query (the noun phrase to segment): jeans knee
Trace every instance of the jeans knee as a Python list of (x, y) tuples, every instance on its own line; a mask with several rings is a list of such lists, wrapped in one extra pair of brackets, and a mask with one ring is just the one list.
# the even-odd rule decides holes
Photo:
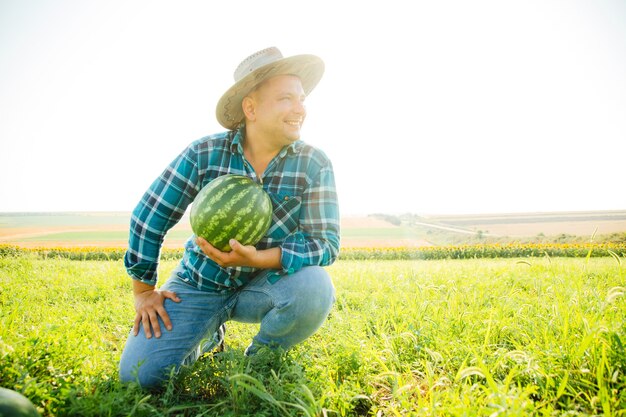
[(318, 266), (312, 266), (313, 272), (315, 278), (310, 280), (310, 281), (315, 287), (314, 293), (320, 298), (328, 301), (331, 306), (335, 300), (335, 289), (330, 276), (327, 271), (323, 268)]
[(152, 389), (161, 386), (165, 381), (168, 374), (167, 368), (151, 363), (149, 359), (137, 362), (126, 360), (123, 354), (119, 366), (119, 378), (122, 383), (127, 383), (136, 382), (144, 389)]
[(330, 277), (326, 270), (318, 266), (311, 266), (305, 268), (303, 279), (298, 293), (297, 302), (302, 310), (309, 310), (303, 313), (315, 316), (327, 316), (335, 301), (335, 290)]

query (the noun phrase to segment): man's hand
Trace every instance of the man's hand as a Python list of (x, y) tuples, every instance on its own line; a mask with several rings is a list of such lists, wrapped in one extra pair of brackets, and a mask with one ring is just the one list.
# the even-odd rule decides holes
[(172, 325), (169, 316), (164, 307), (164, 300), (167, 298), (179, 303), (181, 300), (173, 291), (161, 291), (152, 286), (143, 283), (139, 281), (133, 281), (133, 289), (135, 300), (135, 306), (136, 314), (134, 322), (133, 331), (135, 337), (139, 331), (139, 324), (142, 323), (146, 338), (151, 339), (153, 330), (156, 338), (161, 337), (161, 329), (158, 320), (160, 316), (167, 330), (172, 330)]
[(230, 239), (229, 243), (232, 249), (230, 252), (222, 252), (213, 246), (202, 237), (197, 237), (196, 242), (207, 256), (220, 266), (225, 267), (248, 266), (253, 266), (257, 253), (257, 249), (253, 246), (244, 246), (234, 239)]
[(197, 237), (196, 242), (206, 255), (221, 267), (231, 267), (244, 266), (268, 269), (272, 268), (276, 269), (281, 268), (280, 258), (281, 256), (281, 251), (279, 247), (263, 250), (257, 250), (253, 245), (244, 246), (235, 239), (231, 239), (229, 243), (232, 249), (230, 252), (223, 252), (217, 249), (208, 242), (203, 237)]

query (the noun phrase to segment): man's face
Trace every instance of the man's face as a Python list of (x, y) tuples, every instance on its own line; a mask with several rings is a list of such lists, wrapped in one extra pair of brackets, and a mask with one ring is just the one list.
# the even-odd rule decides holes
[(292, 75), (280, 75), (266, 80), (259, 88), (250, 95), (254, 102), (254, 118), (255, 127), (278, 146), (282, 147), (295, 141), (300, 138), (300, 130), (306, 116), (306, 110), (304, 104), (306, 96), (299, 78)]

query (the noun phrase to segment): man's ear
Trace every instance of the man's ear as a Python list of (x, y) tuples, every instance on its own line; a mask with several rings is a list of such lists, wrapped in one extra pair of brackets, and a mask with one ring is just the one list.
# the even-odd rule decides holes
[(248, 96), (247, 96), (243, 98), (242, 103), (242, 109), (246, 119), (254, 121), (255, 119), (255, 103), (254, 99)]

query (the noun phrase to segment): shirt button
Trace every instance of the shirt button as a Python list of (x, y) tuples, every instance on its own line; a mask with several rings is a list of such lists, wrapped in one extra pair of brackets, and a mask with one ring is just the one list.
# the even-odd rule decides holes
[(286, 201), (287, 201), (291, 198), (289, 196), (285, 196), (284, 199)]

